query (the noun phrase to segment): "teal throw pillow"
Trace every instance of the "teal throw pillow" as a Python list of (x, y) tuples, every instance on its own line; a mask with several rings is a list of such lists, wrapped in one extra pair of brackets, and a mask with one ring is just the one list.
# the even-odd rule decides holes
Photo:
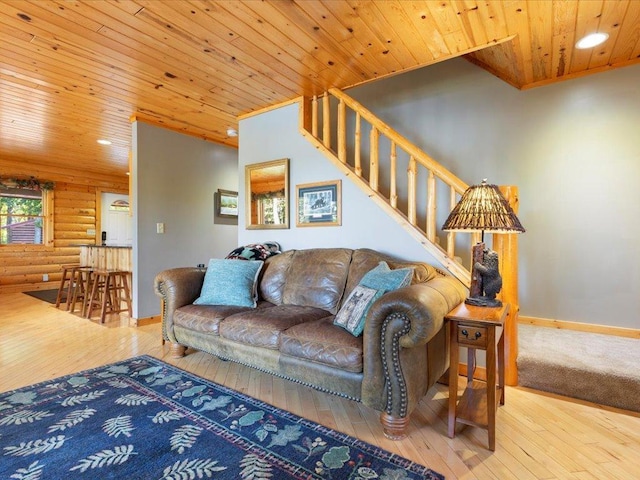
[(361, 335), (364, 328), (366, 317), (370, 308), (375, 301), (387, 292), (409, 285), (413, 274), (413, 268), (406, 268), (391, 270), (386, 262), (380, 262), (377, 267), (366, 273), (361, 280), (359, 285), (355, 287), (334, 318), (334, 324), (344, 328), (355, 336)]
[(359, 284), (380, 290), (384, 290), (384, 293), (409, 285), (411, 281), (413, 272), (413, 268), (404, 268), (393, 270), (392, 271), (386, 262), (380, 262), (376, 267), (365, 274)]
[(218, 305), (256, 307), (257, 303), (257, 280), (264, 261), (245, 261), (225, 259), (210, 259), (199, 298), (193, 302), (197, 305)]

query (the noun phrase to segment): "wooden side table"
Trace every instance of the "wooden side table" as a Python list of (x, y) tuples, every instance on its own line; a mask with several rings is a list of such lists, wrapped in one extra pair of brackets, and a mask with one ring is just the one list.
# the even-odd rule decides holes
[[(503, 333), (504, 322), (509, 309), (509, 304), (498, 307), (479, 307), (461, 303), (444, 317), (449, 323), (450, 343), (449, 391), (448, 436), (452, 439), (455, 435), (456, 422), (486, 429), (488, 430), (489, 450), (495, 451), (495, 423), (497, 406), (504, 404), (504, 342)], [(460, 400), (457, 399), (458, 387), (459, 346), (468, 348), (468, 375), (466, 388)], [(472, 379), (475, 368), (475, 353), (477, 349), (486, 351), (486, 368), (487, 378), (486, 382)]]

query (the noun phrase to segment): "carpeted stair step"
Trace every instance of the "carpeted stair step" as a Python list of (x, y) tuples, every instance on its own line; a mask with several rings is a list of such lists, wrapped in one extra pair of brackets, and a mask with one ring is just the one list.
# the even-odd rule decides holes
[(517, 361), (519, 385), (613, 407), (640, 412), (640, 339), (629, 338), (519, 324), (519, 352)]

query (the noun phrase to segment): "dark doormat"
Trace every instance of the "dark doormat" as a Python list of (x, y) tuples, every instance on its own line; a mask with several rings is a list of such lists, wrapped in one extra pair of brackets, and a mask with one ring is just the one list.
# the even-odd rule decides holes
[[(52, 304), (56, 303), (57, 294), (59, 289), (55, 288), (57, 289), (43, 290), (32, 291), (22, 292), (25, 294), (34, 297)], [(63, 294), (62, 302), (66, 302), (66, 295)]]

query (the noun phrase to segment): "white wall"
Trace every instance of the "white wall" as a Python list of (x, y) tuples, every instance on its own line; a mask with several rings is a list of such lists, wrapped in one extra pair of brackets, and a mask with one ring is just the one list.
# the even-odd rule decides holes
[[(133, 262), (134, 295), (133, 318), (146, 318), (160, 313), (160, 301), (153, 291), (153, 279), (158, 272), (168, 268), (206, 264), (211, 257), (222, 257), (237, 246), (237, 225), (214, 224), (214, 194), (219, 189), (238, 190), (237, 160), (238, 150), (140, 122), (134, 122), (132, 126), (133, 140), (132, 190), (131, 194), (134, 217)], [(165, 234), (156, 233), (156, 223), (164, 223)]]
[[(290, 205), (290, 228), (286, 230), (246, 230), (245, 213), (246, 202), (243, 181), (239, 201), (239, 222), (238, 239), (240, 245), (268, 240), (278, 241), (284, 250), (337, 246), (351, 248), (368, 247), (403, 258), (412, 259), (422, 258), (431, 263), (433, 259), (401, 228), (368, 199), (363, 193), (348, 180), (322, 155), (298, 133), (298, 104), (293, 104), (267, 113), (242, 120), (240, 124), (239, 173), (244, 178), (244, 165), (285, 158), (290, 158), (289, 187)], [(295, 227), (295, 185), (342, 179), (342, 227)]]
[[(492, 183), (519, 186), (520, 198), (519, 217), (528, 232), (519, 237), (521, 315), (634, 328), (640, 328), (640, 275), (638, 246), (640, 242), (640, 192), (637, 187), (640, 176), (640, 145), (637, 128), (640, 123), (640, 66), (634, 66), (521, 92), (465, 60), (453, 60), (356, 88), (347, 92), (469, 184), (478, 183), (485, 177)], [(245, 231), (241, 212), (239, 235), (240, 244), (269, 239), (280, 241), (285, 249), (324, 246), (372, 247), (406, 258), (425, 257), (409, 236), (397, 228), (355, 188), (343, 180), (343, 227), (295, 228), (295, 221), (288, 231)], [(296, 104), (243, 120), (240, 124), (240, 176), (245, 165), (284, 157), (291, 158), (291, 196), (297, 184), (340, 178), (338, 171), (298, 134)]]

